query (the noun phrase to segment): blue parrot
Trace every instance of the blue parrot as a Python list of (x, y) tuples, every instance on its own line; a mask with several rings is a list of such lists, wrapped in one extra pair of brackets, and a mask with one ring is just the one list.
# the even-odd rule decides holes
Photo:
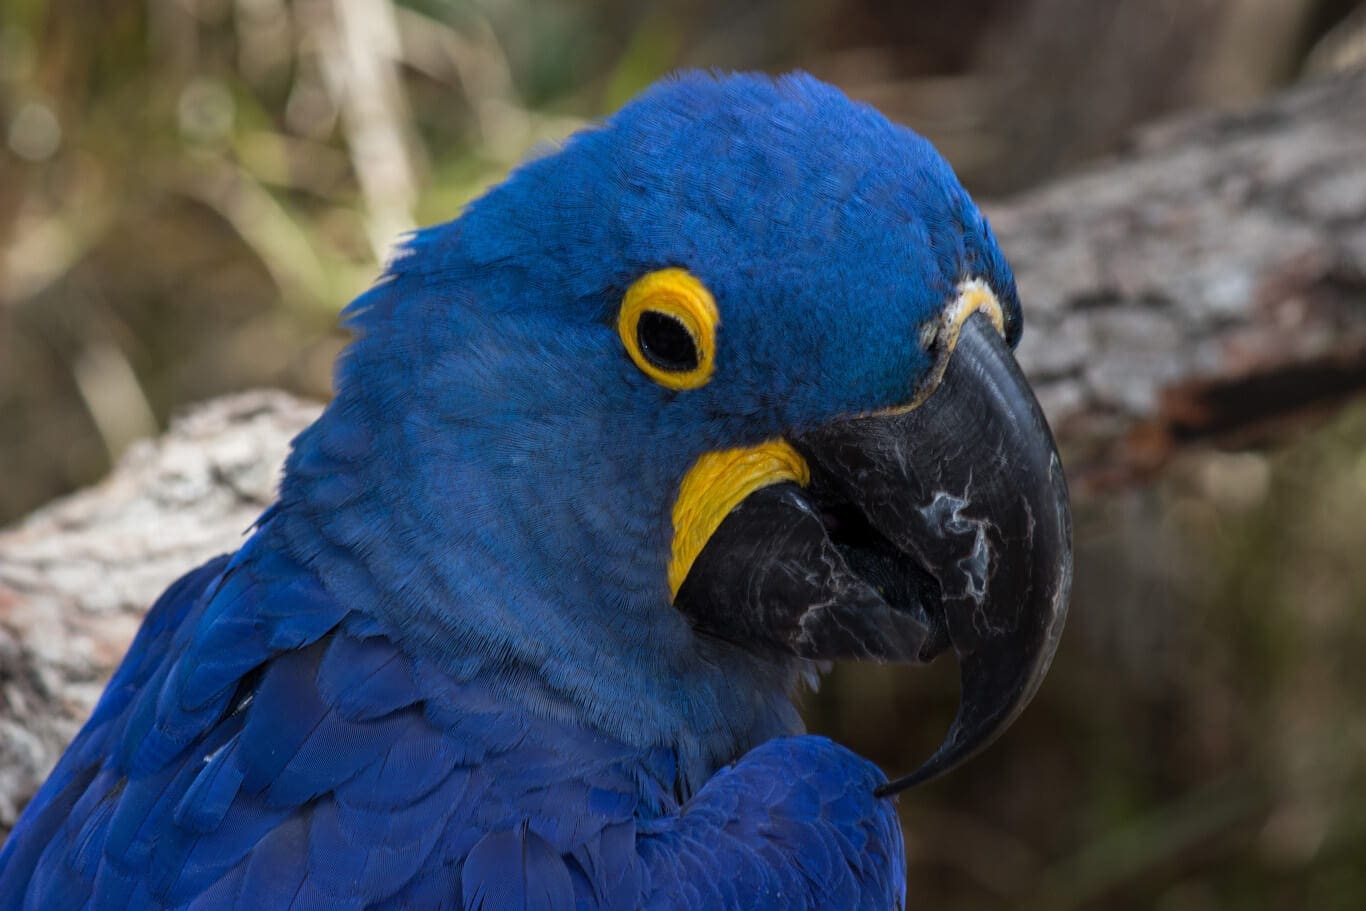
[[(414, 233), (381, 280), (344, 311), (355, 338), (338, 362), (335, 399), (294, 442), (278, 496), (240, 549), (187, 573), (157, 600), (91, 717), (25, 812), (0, 855), (0, 909), (695, 909), (885, 909), (905, 906), (905, 859), (892, 794), (957, 765), (1007, 727), (1039, 686), (1062, 629), (1071, 570), (1067, 495), (1051, 434), (1010, 352), (1022, 332), (1017, 289), (985, 220), (931, 144), (809, 76), (683, 74), (658, 83), (609, 119), (526, 163), (449, 223)], [(918, 771), (898, 782), (830, 739), (805, 734), (792, 700), (833, 659), (923, 662), (951, 649), (960, 664), (961, 706), (943, 745)]]

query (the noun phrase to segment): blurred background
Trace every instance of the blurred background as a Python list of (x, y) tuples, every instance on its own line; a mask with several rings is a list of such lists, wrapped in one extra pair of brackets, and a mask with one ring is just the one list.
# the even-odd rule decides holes
[[(0, 24), (0, 525), (101, 476), (131, 441), (157, 432), (186, 403), (263, 384), (322, 399), (343, 337), (334, 327), (338, 310), (373, 279), (396, 233), (449, 217), (538, 143), (559, 139), (677, 66), (810, 70), (932, 138), (978, 198), (997, 200), (1122, 149), (1137, 124), (1183, 109), (1241, 107), (1300, 79), (1366, 62), (1366, 4), (1356, 0), (1064, 0), (657, 2), (614, 0), (3, 0)], [(1343, 908), (1366, 908), (1366, 659), (1366, 407), (1359, 405), (1269, 451), (1186, 451), (1149, 486), (1080, 503), (1074, 615), (1050, 678), (1033, 706), (986, 760), (904, 797), (913, 908)], [(910, 769), (938, 742), (957, 698), (951, 667), (924, 672), (840, 667), (808, 704), (811, 723), (896, 771)]]

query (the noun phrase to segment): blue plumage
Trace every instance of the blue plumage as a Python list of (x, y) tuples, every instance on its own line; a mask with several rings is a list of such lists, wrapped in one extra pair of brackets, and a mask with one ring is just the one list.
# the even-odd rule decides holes
[[(1002, 292), (1009, 333), (1019, 335), (1013, 283), (982, 217), (927, 142), (808, 77), (686, 75), (660, 84), (610, 120), (525, 166), (454, 221), (416, 234), (382, 281), (346, 311), (357, 338), (339, 365), (336, 399), (294, 445), (279, 498), (240, 551), (185, 575), (157, 602), (91, 719), (30, 806), (0, 856), (0, 909), (312, 908), (895, 908), (904, 901), (902, 841), (891, 803), (872, 797), (882, 773), (838, 745), (800, 732), (791, 696), (813, 666), (699, 634), (671, 605), (666, 581), (672, 497), (697, 456), (903, 401), (931, 364), (913, 341), (966, 275), (987, 275)], [(642, 271), (682, 264), (711, 288), (723, 313), (714, 381), (681, 394), (648, 382), (621, 351), (612, 320), (624, 290)]]

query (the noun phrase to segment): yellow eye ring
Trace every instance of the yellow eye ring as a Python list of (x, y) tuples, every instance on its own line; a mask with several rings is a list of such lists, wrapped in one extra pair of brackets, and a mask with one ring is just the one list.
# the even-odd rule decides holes
[(667, 268), (646, 274), (634, 282), (624, 296), (618, 318), (618, 332), (629, 355), (638, 368), (657, 383), (673, 390), (697, 389), (709, 381), (714, 369), (719, 313), (713, 296), (698, 279), (682, 268)]

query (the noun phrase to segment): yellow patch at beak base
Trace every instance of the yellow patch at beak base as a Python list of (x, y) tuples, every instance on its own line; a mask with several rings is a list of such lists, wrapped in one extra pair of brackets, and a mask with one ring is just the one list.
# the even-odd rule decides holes
[(938, 386), (955, 348), (964, 322), (976, 312), (984, 313), (999, 333), (1005, 336), (1004, 313), (994, 293), (984, 280), (973, 277), (958, 284), (956, 297), (945, 307), (933, 329), (933, 343), (938, 352), (936, 361), (914, 397), (909, 403), (874, 412), (880, 414), (896, 414), (912, 410), (920, 406)]
[(672, 513), (674, 536), (668, 574), (671, 596), (676, 596), (695, 560), (726, 516), (755, 490), (791, 480), (805, 487), (810, 481), (809, 467), (801, 455), (785, 440), (772, 440), (754, 447), (717, 451), (702, 455), (684, 477)]
[(1000, 304), (991, 288), (979, 277), (959, 283), (957, 296), (944, 313), (940, 341), (947, 346), (947, 352), (951, 354), (956, 345), (958, 335), (965, 320), (979, 310), (986, 315), (1000, 334), (1005, 335), (1004, 315)]

